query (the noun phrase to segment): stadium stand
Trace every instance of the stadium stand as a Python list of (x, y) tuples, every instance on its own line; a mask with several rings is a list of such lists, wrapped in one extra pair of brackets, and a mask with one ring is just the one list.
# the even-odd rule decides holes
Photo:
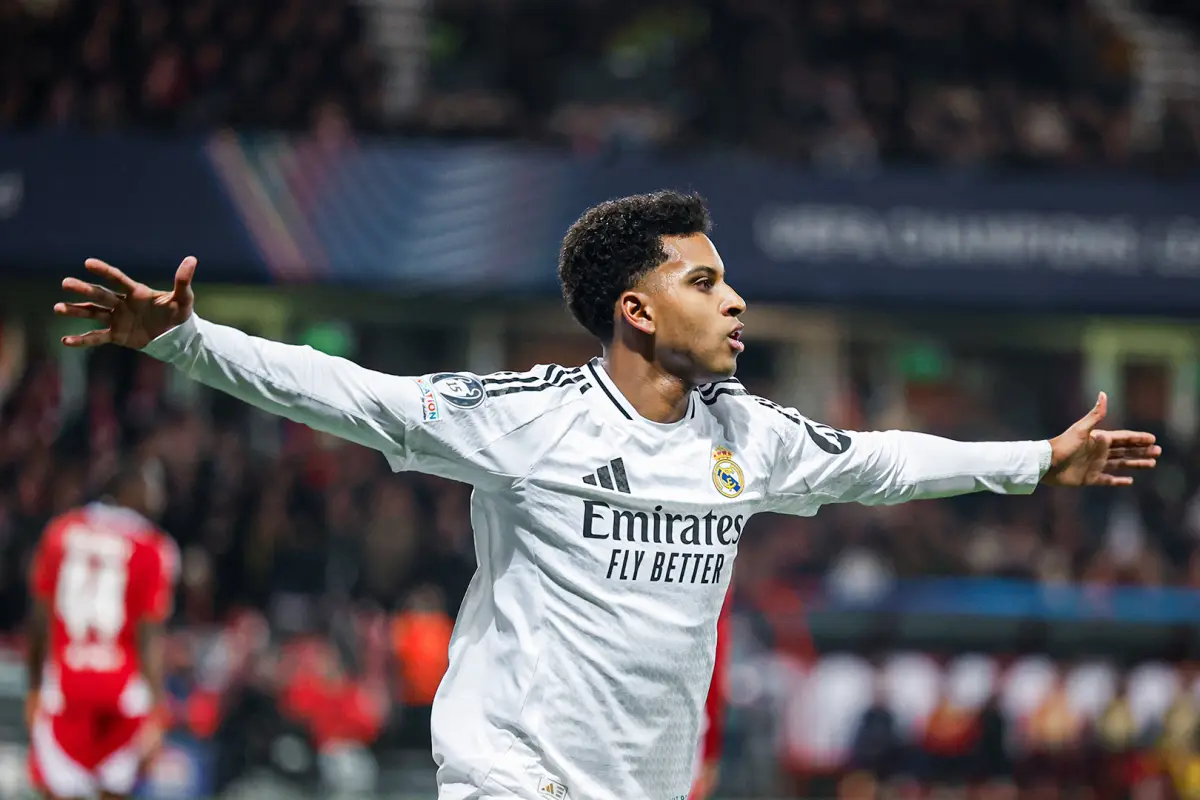
[(155, 0), (5, 0), (0, 13), (0, 126), (106, 129), (127, 125), (163, 130), (346, 128), (450, 137), (501, 137), (566, 146), (581, 152), (733, 150), (840, 170), (870, 169), (880, 164), (1120, 168), (1167, 156), (1174, 167), (1195, 160), (1194, 108), (1172, 105), (1164, 123), (1170, 135), (1146, 154), (1131, 139), (1132, 53), (1130, 44), (1081, 0), (970, 2), (899, 0), (661, 3), (434, 2), (426, 40), (428, 76), (421, 99), (409, 113), (385, 118), (382, 97), (388, 60), (367, 35), (364, 12), (354, 3), (231, 4), (222, 0), (185, 4)]
[(438, 131), (533, 135), (587, 150), (602, 146), (663, 149), (722, 146), (839, 168), (869, 167), (881, 162), (1038, 165), (1125, 164), (1130, 160), (1128, 105), (1131, 80), (1128, 45), (1078, 0), (1032, 3), (1009, 0), (970, 3), (869, 0), (791, 3), (712, 1), (700, 3), (490, 4), (443, 2), (436, 6), (427, 125)]
[(380, 64), (363, 37), (363, 22), (354, 3), (295, 0), (274, 4), (203, 0), (197, 3), (127, 0), (95, 0), (32, 2), (5, 0), (0, 5), (0, 127), (112, 129), (125, 126), (183, 132), (231, 125), (243, 129), (308, 129), (321, 122), (367, 128), (379, 125)]

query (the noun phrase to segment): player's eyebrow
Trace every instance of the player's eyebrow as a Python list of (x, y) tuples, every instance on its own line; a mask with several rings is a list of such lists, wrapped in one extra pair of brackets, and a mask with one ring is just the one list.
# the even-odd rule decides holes
[(705, 275), (715, 280), (721, 279), (723, 272), (716, 267), (708, 265), (697, 265), (688, 270), (685, 274), (685, 279), (691, 279), (703, 275)]

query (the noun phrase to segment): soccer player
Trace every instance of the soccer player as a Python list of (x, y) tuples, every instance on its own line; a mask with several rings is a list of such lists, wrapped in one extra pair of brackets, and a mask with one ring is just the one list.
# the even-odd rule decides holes
[(57, 517), (45, 529), (34, 559), (31, 582), (34, 601), (29, 625), (27, 722), (30, 726), (30, 768), (33, 785), (48, 798), (126, 797), (133, 791), (142, 771), (159, 747), (163, 733), (158, 713), (163, 708), (162, 626), (169, 613), (178, 562), (177, 546), (150, 521), (162, 510), (164, 491), (157, 463), (126, 467), (115, 476), (107, 499)]
[(182, 260), (171, 291), (154, 291), (99, 259), (84, 265), (116, 288), (67, 278), (62, 285), (87, 301), (56, 304), (56, 313), (98, 321), (101, 328), (62, 339), (70, 348), (118, 343), (177, 366), (185, 375), (274, 413), (383, 452), (395, 470), (415, 470), (470, 483), (478, 568), (462, 606), (431, 718), (440, 799), (489, 798), (620, 800), (682, 800), (689, 795), (704, 703), (714, 663), (716, 624), (746, 520), (765, 510), (810, 516), (828, 502), (892, 503), (978, 491), (1029, 493), (1039, 484), (1119, 486), (1132, 481), (1113, 470), (1154, 467), (1158, 449), (1151, 434), (1096, 429), (1106, 413), (1103, 394), (1089, 413), (1055, 440), (964, 443), (911, 432), (843, 432), (807, 419), (797, 411), (750, 394), (732, 377), (740, 351), (744, 302), (727, 281), (726, 270), (711, 240), (708, 211), (699, 197), (664, 191), (606, 202), (585, 212), (565, 235), (558, 271), (570, 311), (598, 339), (604, 354), (581, 366), (544, 365), (523, 373), (437, 373), (407, 378), (378, 373), (304, 347), (268, 341), (201, 319), (193, 311), (194, 257)]

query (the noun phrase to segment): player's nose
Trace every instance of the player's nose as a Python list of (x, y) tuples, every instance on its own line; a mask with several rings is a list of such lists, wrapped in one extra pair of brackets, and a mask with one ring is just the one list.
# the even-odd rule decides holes
[(743, 313), (746, 309), (746, 304), (743, 298), (735, 291), (731, 288), (729, 288), (727, 297), (723, 305), (722, 311), (726, 316), (736, 317)]

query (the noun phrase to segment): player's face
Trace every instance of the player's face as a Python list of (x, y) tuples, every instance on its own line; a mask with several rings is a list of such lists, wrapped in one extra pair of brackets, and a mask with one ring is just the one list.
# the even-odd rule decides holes
[(732, 376), (736, 369), (736, 358), (745, 347), (740, 339), (743, 325), (737, 318), (745, 309), (745, 302), (725, 280), (724, 265), (711, 240), (701, 233), (688, 236), (668, 236), (662, 241), (669, 258), (644, 280), (653, 330), (656, 359), (671, 373), (685, 377), (696, 384)]

